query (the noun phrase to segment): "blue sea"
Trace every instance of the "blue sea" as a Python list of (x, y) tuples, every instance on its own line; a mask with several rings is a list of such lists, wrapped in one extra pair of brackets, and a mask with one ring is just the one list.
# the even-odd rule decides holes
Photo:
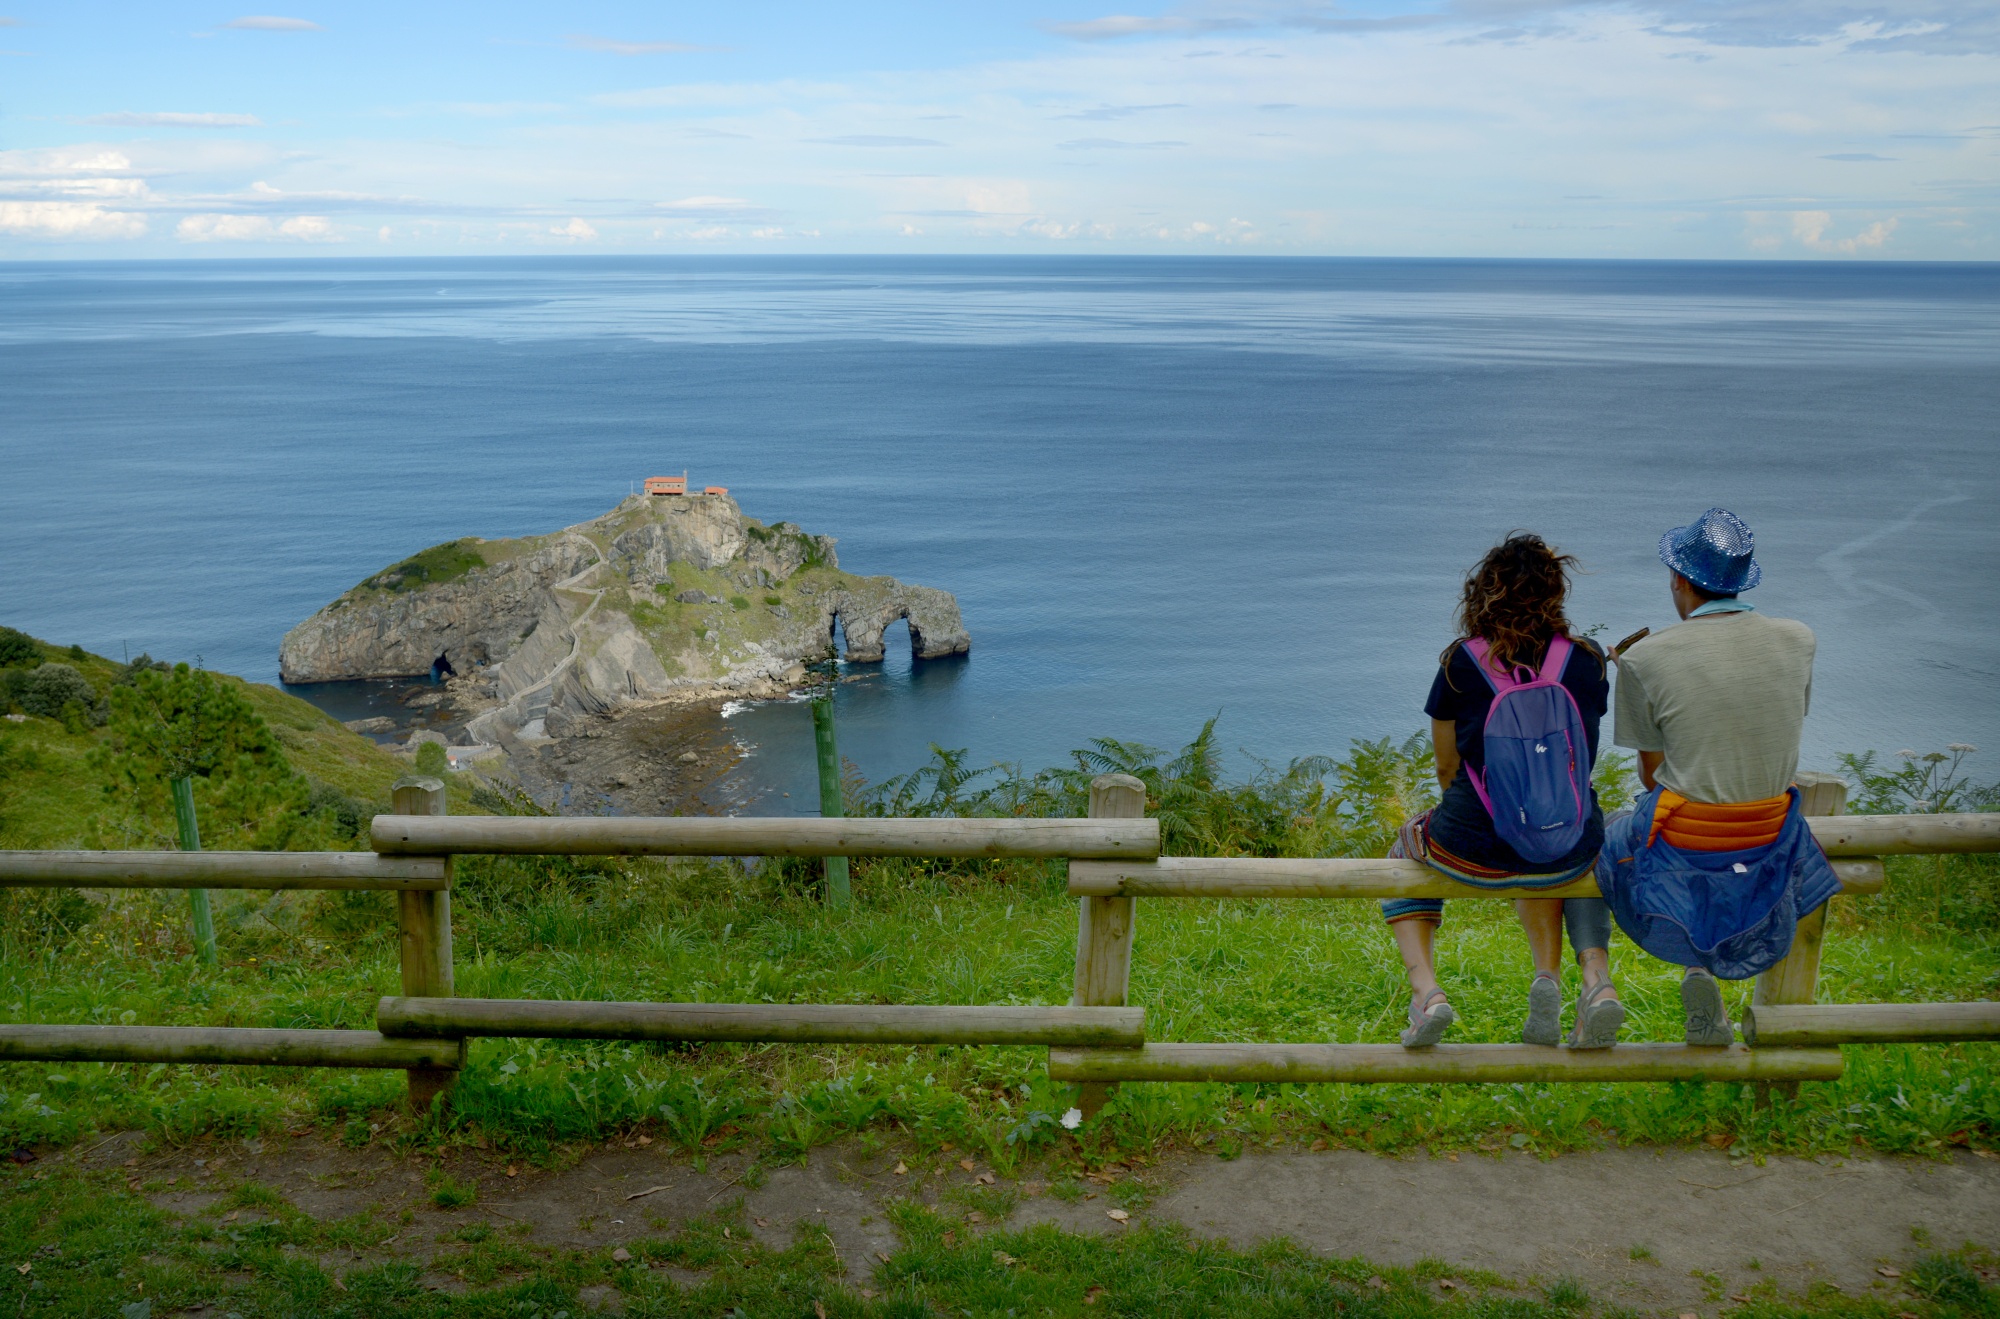
[[(1465, 569), (1500, 535), (1530, 527), (1584, 560), (1571, 614), (1607, 639), (1674, 621), (1655, 547), (1660, 532), (1720, 503), (1753, 524), (1766, 570), (1758, 607), (1809, 622), (1821, 640), (1805, 763), (1828, 769), (1836, 752), (1981, 744), (1969, 769), (2000, 778), (2000, 266), (1225, 259), (562, 259), (0, 264), (0, 622), (112, 655), (145, 651), (274, 682), (281, 634), (355, 582), (418, 548), (457, 536), (541, 533), (603, 513), (646, 475), (689, 469), (697, 483), (727, 484), (749, 514), (838, 536), (842, 565), (955, 591), (975, 645), (965, 660), (912, 664), (905, 652), (840, 692), (841, 749), (875, 779), (915, 767), (932, 743), (1036, 767), (1099, 735), (1178, 747), (1213, 715), (1238, 768), (1413, 732)], [(732, 713), (750, 779), (799, 790), (811, 772), (805, 707), (777, 702)]]

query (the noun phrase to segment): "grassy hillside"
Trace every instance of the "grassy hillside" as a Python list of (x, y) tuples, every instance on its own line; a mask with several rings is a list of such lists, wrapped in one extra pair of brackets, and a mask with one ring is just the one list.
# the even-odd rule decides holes
[[(0, 644), (0, 689), (0, 772), (0, 850), (103, 846), (175, 846), (171, 813), (149, 808), (117, 779), (102, 754), (108, 735), (102, 721), (112, 688), (131, 677), (137, 668), (72, 647), (59, 647), (10, 631)], [(392, 782), (411, 772), (409, 762), (348, 729), (317, 708), (268, 685), (215, 675), (238, 690), (269, 728), (290, 767), (308, 782), (319, 827), (301, 832), (291, 846), (341, 849), (356, 845), (352, 819), (388, 809)], [(93, 698), (68, 713), (32, 714), (36, 703), (25, 687), (30, 675), (51, 662), (80, 673)], [(145, 838), (122, 842), (106, 840), (111, 817), (127, 818), (138, 807)], [(471, 809), (464, 785), (453, 783), (452, 811)]]

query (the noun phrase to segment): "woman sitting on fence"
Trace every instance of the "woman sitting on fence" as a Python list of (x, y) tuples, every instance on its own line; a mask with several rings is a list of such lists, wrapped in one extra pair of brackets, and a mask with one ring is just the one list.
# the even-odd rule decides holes
[[(1592, 641), (1572, 635), (1563, 608), (1574, 557), (1557, 554), (1538, 536), (1517, 532), (1488, 552), (1465, 580), (1458, 617), (1462, 635), (1443, 652), (1425, 709), (1431, 718), (1441, 804), (1405, 823), (1389, 856), (1415, 859), (1461, 882), (1478, 887), (1515, 890), (1557, 887), (1591, 871), (1603, 839), (1603, 815), (1590, 784), (1609, 687), (1606, 659)], [(1522, 899), (1514, 904), (1527, 933), (1535, 969), (1522, 1039), (1530, 1044), (1558, 1044), (1562, 1006), (1560, 967), (1565, 922), (1584, 976), (1570, 1044), (1583, 1049), (1613, 1046), (1625, 1013), (1608, 975), (1609, 914), (1602, 899)], [(1414, 991), (1401, 1043), (1413, 1048), (1436, 1044), (1456, 1018), (1434, 971), (1433, 946), (1444, 903), (1436, 899), (1391, 899), (1382, 904)]]

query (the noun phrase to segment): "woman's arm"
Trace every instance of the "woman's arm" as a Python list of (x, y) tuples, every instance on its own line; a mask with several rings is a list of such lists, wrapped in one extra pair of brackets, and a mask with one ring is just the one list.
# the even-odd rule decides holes
[(1448, 787), (1457, 774), (1461, 763), (1456, 746), (1455, 721), (1435, 719), (1431, 721), (1436, 772), (1441, 789)]
[(1644, 788), (1650, 791), (1657, 786), (1656, 773), (1664, 759), (1664, 752), (1638, 751), (1638, 773)]

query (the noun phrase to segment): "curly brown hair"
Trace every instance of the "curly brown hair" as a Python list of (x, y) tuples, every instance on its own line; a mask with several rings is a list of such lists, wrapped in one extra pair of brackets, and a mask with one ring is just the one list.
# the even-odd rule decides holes
[(1537, 535), (1516, 531), (1488, 552), (1465, 579), (1458, 617), (1462, 635), (1439, 658), (1448, 665), (1452, 649), (1472, 638), (1485, 638), (1495, 661), (1507, 666), (1536, 664), (1555, 635), (1574, 637), (1563, 609), (1571, 571), (1580, 565), (1575, 556), (1558, 554)]

